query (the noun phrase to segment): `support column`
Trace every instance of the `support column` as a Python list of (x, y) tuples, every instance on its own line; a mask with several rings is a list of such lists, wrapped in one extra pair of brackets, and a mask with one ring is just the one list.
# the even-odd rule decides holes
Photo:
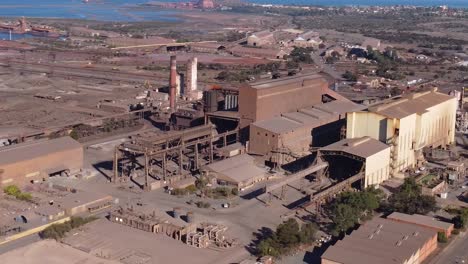
[(223, 139), (223, 146), (226, 147), (227, 145), (227, 136), (228, 135), (224, 134)]
[(149, 184), (148, 185), (149, 171), (149, 161), (147, 153), (147, 152), (146, 150), (144, 155), (145, 157), (145, 184), (144, 188), (147, 190), (148, 190)]
[(117, 146), (114, 151), (113, 171), (113, 179), (110, 181), (115, 183), (116, 182), (119, 175), (118, 176), (119, 160), (119, 150)]
[(195, 169), (198, 170), (199, 168), (199, 151), (198, 144), (199, 143), (195, 144)]
[(179, 149), (179, 174), (182, 175), (183, 165), (183, 144)]
[(209, 157), (210, 155), (209, 160), (211, 164), (213, 161), (213, 141), (214, 140), (210, 139), (209, 146), (210, 150), (209, 151)]
[(163, 170), (163, 180), (166, 181), (167, 176), (166, 155), (167, 155), (165, 151), (163, 154), (162, 168)]

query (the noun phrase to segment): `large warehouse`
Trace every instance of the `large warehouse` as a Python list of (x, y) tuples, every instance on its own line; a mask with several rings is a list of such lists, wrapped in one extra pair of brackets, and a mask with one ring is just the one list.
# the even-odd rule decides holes
[(36, 141), (14, 145), (0, 149), (0, 186), (13, 184), (17, 185), (21, 185), (38, 180), (46, 179), (47, 177), (62, 173), (62, 172), (73, 173), (82, 169), (83, 165), (83, 149), (81, 144), (69, 137), (63, 137), (55, 139)]
[(334, 245), (328, 248), (326, 252), (322, 255), (322, 264), (355, 264), (368, 263), (391, 264), (421, 264), (437, 247), (437, 232), (433, 230), (416, 225), (375, 217), (375, 218), (361, 225), (358, 230), (354, 231), (350, 235), (339, 241)]
[(363, 109), (364, 107), (349, 101), (336, 101), (316, 104), (312, 107), (303, 108), (293, 112), (284, 113), (279, 116), (255, 122), (250, 125), (249, 153), (266, 156), (273, 162), (280, 164), (288, 163), (294, 157), (309, 154), (312, 147), (321, 147), (335, 142), (341, 139), (341, 132), (346, 124), (345, 118), (347, 112)]
[(363, 187), (373, 186), (378, 185), (389, 178), (390, 164), (390, 147), (387, 145), (375, 139), (368, 137), (362, 137), (364, 138), (345, 139), (320, 149), (320, 154), (323, 159), (329, 163), (329, 173), (332, 178), (345, 179), (354, 175), (360, 172), (365, 174)]
[(328, 101), (337, 100), (348, 100), (335, 92), (329, 89), (327, 81), (321, 75), (303, 75), (303, 76), (283, 78), (272, 80), (261, 81), (253, 83), (240, 87), (239, 92), (239, 103), (240, 125), (241, 129), (247, 128), (251, 123), (279, 116), (284, 113), (296, 111), (299, 109), (308, 107)]
[(347, 114), (347, 125), (346, 138), (352, 138), (369, 136), (382, 142), (389, 144), (392, 148), (391, 162), (392, 166), (391, 173), (394, 177), (401, 171), (419, 165), (418, 161), (422, 160), (422, 149), (426, 147), (445, 147), (454, 142), (457, 102), (456, 98), (440, 93), (434, 89), (431, 91), (411, 94), (395, 99), (391, 99), (370, 107), (363, 111), (356, 111)]

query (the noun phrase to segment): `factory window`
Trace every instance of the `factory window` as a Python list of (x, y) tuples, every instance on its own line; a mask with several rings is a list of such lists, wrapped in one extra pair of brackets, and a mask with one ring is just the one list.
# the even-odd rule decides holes
[(274, 138), (275, 136), (273, 133), (272, 137)]
[(260, 132), (257, 132), (257, 135), (260, 135)]
[(268, 136), (267, 132), (266, 134), (265, 132), (265, 136)]

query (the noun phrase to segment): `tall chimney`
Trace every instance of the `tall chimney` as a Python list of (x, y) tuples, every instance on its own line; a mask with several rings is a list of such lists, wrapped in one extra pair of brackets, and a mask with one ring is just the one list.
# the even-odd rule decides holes
[(187, 77), (185, 94), (187, 95), (191, 93), (192, 91), (197, 90), (197, 57), (193, 57), (188, 61), (187, 68), (187, 74), (186, 72)]
[(170, 58), (170, 70), (169, 89), (169, 95), (170, 107), (171, 111), (175, 111), (176, 105), (176, 80), (177, 76), (176, 63), (176, 56), (174, 55), (173, 54)]

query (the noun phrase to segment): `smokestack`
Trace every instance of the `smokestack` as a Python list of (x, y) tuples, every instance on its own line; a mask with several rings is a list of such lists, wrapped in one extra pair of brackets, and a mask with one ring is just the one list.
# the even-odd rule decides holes
[(169, 89), (169, 95), (170, 107), (171, 111), (175, 111), (176, 105), (176, 85), (177, 87), (176, 80), (177, 76), (176, 63), (176, 56), (174, 55), (173, 54), (170, 58), (170, 70)]
[(187, 77), (186, 86), (186, 90), (184, 91), (186, 95), (189, 95), (192, 91), (197, 90), (197, 66), (198, 62), (197, 61), (197, 57), (193, 57), (188, 61), (187, 68), (187, 74), (186, 72)]

